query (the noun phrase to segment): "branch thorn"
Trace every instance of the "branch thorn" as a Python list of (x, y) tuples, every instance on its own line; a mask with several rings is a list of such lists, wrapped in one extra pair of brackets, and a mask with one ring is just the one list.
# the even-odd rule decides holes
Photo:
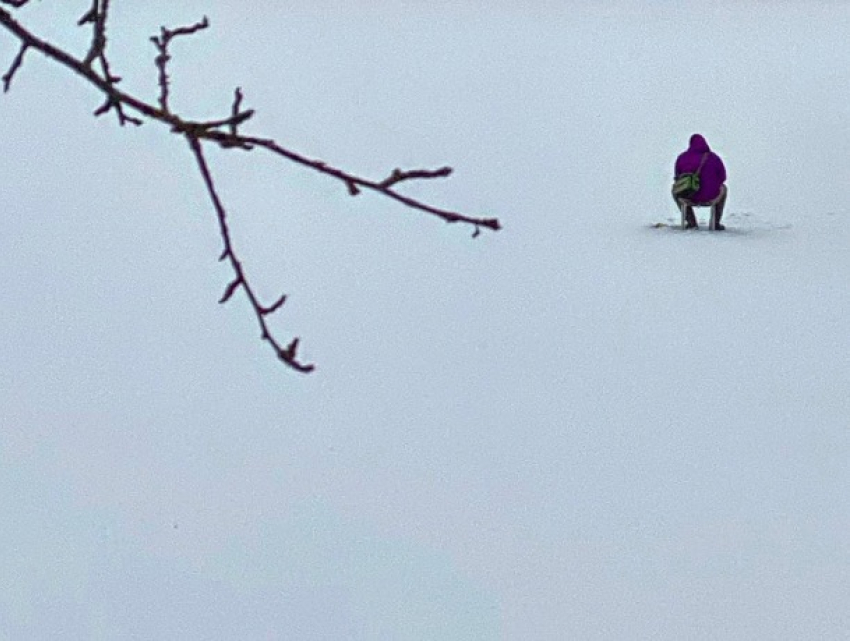
[(231, 298), (233, 294), (239, 286), (243, 285), (243, 281), (242, 278), (237, 277), (229, 284), (220, 300), (219, 299), (219, 304), (224, 304)]
[(282, 295), (274, 304), (268, 307), (261, 308), (260, 313), (265, 316), (273, 313), (280, 309), (286, 301), (287, 297), (286, 295)]

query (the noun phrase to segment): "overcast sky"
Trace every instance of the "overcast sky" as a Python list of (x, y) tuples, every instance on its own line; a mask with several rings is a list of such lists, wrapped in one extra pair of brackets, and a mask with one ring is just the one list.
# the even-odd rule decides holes
[[(259, 152), (208, 150), (244, 268), (268, 302), (290, 295), (273, 322), (282, 339), (302, 336), (302, 357), (317, 364), (315, 374), (299, 376), (275, 361), (243, 299), (216, 305), (232, 274), (221, 262), (216, 220), (187, 144), (156, 124), (121, 129), (112, 117), (92, 118), (102, 99), (79, 78), (31, 51), (0, 104), (0, 272), (0, 639), (399, 639), (846, 638), (848, 627), (848, 440), (847, 241), (850, 7), (840, 2), (697, 2), (349, 3), (184, 1), (113, 2), (107, 50), (124, 89), (153, 103), (157, 93), (151, 34), (209, 16), (210, 30), (172, 45), (172, 107), (188, 118), (226, 117), (237, 85), (257, 114), (245, 130), (367, 177), (383, 178), (394, 168), (454, 166), (452, 178), (406, 188), (437, 206), (500, 218), (505, 230), (478, 236), (367, 193), (352, 199), (341, 185)], [(646, 226), (676, 216), (668, 190), (675, 157), (698, 130), (722, 156), (729, 172), (730, 241), (652, 234)], [(38, 3), (14, 14), (34, 30), (83, 55), (88, 31), (73, 26), (90, 2)], [(12, 61), (18, 43), (1, 32), (0, 66)]]

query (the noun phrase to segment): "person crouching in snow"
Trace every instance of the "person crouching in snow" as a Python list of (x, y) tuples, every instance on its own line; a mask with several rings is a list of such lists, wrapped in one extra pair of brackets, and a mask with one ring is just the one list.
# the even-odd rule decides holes
[[(704, 137), (699, 134), (693, 134), (690, 139), (689, 148), (678, 156), (675, 165), (673, 196), (680, 208), (685, 207), (685, 227), (689, 229), (698, 228), (698, 222), (694, 213), (694, 207), (712, 207), (715, 230), (725, 230), (724, 226), (720, 223), (727, 198), (726, 171), (724, 164), (720, 157), (710, 149)], [(687, 176), (698, 174), (698, 189), (694, 191), (686, 189), (682, 192), (682, 183), (688, 181)]]

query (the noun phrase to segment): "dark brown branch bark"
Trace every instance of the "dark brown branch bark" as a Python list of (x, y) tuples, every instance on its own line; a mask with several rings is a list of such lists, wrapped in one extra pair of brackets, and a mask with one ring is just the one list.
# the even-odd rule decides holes
[(96, 23), (98, 16), (98, 4), (99, 0), (92, 0), (92, 6), (87, 13), (82, 16), (77, 22), (77, 26), (82, 26), (88, 23)]
[(283, 348), (269, 330), (265, 317), (282, 306), (286, 297), (280, 299), (270, 307), (263, 306), (246, 277), (241, 263), (234, 251), (227, 221), (226, 211), (216, 191), (213, 179), (204, 155), (201, 143), (197, 137), (187, 134), (186, 136), (196, 160), (207, 190), (217, 215), (221, 235), (224, 246), (222, 258), (228, 260), (234, 272), (234, 278), (228, 286), (219, 302), (226, 303), (238, 288), (242, 289), (252, 307), (261, 329), (261, 338), (272, 346), (278, 358), (297, 371), (307, 374), (314, 369), (315, 365), (299, 362), (296, 352), (299, 338), (293, 339), (287, 347)]
[(15, 74), (21, 66), (25, 54), (30, 45), (25, 43), (21, 45), (18, 53), (11, 64), (7, 73), (3, 75), (2, 79), (3, 83), (4, 93), (9, 91), (11, 84), (11, 82)]
[[(225, 209), (216, 191), (214, 182), (203, 151), (203, 141), (213, 142), (224, 148), (238, 148), (244, 150), (260, 148), (285, 159), (341, 181), (353, 197), (360, 194), (362, 189), (370, 190), (397, 201), (409, 208), (435, 216), (449, 223), (465, 223), (474, 227), (473, 237), (478, 236), (482, 227), (494, 230), (500, 230), (499, 219), (468, 216), (459, 212), (438, 208), (397, 192), (396, 187), (405, 181), (442, 178), (451, 175), (452, 168), (404, 170), (396, 169), (384, 180), (366, 179), (287, 149), (271, 139), (240, 134), (238, 128), (254, 115), (253, 110), (242, 110), (243, 95), (240, 88), (236, 88), (230, 115), (224, 118), (205, 121), (196, 121), (185, 119), (172, 112), (169, 104), (170, 82), (167, 66), (170, 59), (169, 45), (174, 37), (192, 35), (210, 26), (207, 18), (189, 26), (172, 29), (162, 27), (160, 35), (151, 38), (158, 52), (154, 62), (158, 71), (159, 89), (158, 106), (145, 102), (117, 88), (121, 78), (111, 72), (106, 54), (106, 27), (108, 16), (109, 0), (92, 0), (91, 8), (78, 21), (79, 25), (92, 24), (92, 41), (86, 56), (80, 59), (36, 36), (24, 27), (6, 10), (0, 8), (0, 25), (20, 40), (21, 46), (7, 73), (2, 77), (4, 90), (8, 90), (13, 78), (22, 66), (25, 54), (31, 47), (80, 76), (98, 89), (104, 96), (104, 102), (94, 113), (98, 116), (114, 109), (120, 124), (143, 124), (140, 118), (127, 115), (126, 110), (165, 124), (188, 140), (216, 214), (224, 247), (220, 259), (229, 261), (235, 275), (219, 301), (225, 304), (239, 289), (244, 292), (261, 327), (261, 338), (272, 346), (280, 360), (298, 372), (311, 372), (315, 365), (302, 363), (297, 356), (299, 339), (295, 338), (284, 348), (273, 335), (266, 322), (266, 316), (280, 310), (287, 298), (283, 295), (268, 307), (260, 303), (233, 248)], [(0, 0), (2, 4), (23, 7), (30, 0)], [(100, 74), (93, 68), (95, 61), (99, 62)]]
[(415, 170), (403, 171), (400, 169), (394, 169), (390, 176), (380, 183), (383, 188), (390, 187), (402, 181), (414, 179), (424, 179), (446, 177), (452, 173), (452, 167), (444, 167), (436, 170)]
[(93, 0), (92, 8), (78, 21), (78, 26), (89, 23), (93, 24), (93, 30), (92, 41), (88, 52), (83, 61), (84, 65), (89, 66), (98, 58), (104, 56), (106, 45), (106, 37), (105, 30), (108, 11), (108, 0)]
[[(434, 215), (448, 223), (462, 222), (478, 227), (483, 227), (496, 231), (502, 228), (498, 219), (471, 217), (458, 212), (437, 208), (397, 192), (392, 187), (398, 180), (392, 180), (387, 184), (388, 179), (377, 181), (362, 178), (327, 164), (322, 161), (308, 158), (282, 147), (273, 140), (250, 136), (240, 135), (235, 136), (222, 131), (208, 131), (200, 136), (218, 142), (224, 147), (246, 145), (263, 148), (286, 159), (342, 181), (347, 185), (351, 195), (358, 195), (361, 187), (380, 193), (405, 205), (410, 208)], [(446, 167), (438, 170), (418, 170), (409, 173), (419, 174), (416, 178), (432, 178), (446, 176), (451, 172), (451, 168)]]
[(170, 111), (168, 102), (170, 91), (170, 80), (167, 69), (167, 65), (171, 58), (169, 48), (171, 41), (174, 37), (191, 35), (209, 27), (208, 19), (205, 15), (202, 20), (192, 25), (175, 29), (168, 29), (162, 26), (160, 36), (154, 36), (150, 38), (159, 52), (155, 60), (155, 64), (158, 70), (158, 81), (160, 89), (159, 101), (160, 107), (165, 113)]

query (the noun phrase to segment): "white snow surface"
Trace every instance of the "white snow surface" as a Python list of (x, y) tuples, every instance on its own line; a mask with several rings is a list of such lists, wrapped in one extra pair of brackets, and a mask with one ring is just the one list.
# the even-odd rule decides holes
[[(133, 9), (114, 2), (108, 45), (127, 89), (156, 98), (150, 34), (209, 15), (211, 31), (173, 44), (173, 108), (202, 118), (226, 115), (237, 83), (258, 115), (245, 131), (273, 137), (296, 150), (375, 178), (400, 168), (455, 166), (451, 179), (408, 187), (406, 192), (463, 212), (500, 217), (505, 229), (471, 239), (472, 229), (442, 223), (365, 193), (353, 200), (340, 185), (259, 153), (208, 150), (241, 257), (264, 297), (291, 296), (274, 323), (281, 336), (299, 335), (316, 373), (300, 377), (277, 364), (238, 293), (226, 307), (215, 305), (231, 275), (222, 263), (214, 215), (186, 144), (149, 123), (137, 130), (89, 116), (100, 99), (77, 79), (31, 52), (0, 105), (2, 202), (0, 326), (0, 639), (589, 639), (846, 639), (850, 633), (850, 297), (849, 293), (850, 7), (834, 2), (652, 2), (396, 4), (271, 3), (246, 15), (235, 3), (154, 1)], [(668, 191), (673, 160), (698, 131), (726, 161), (730, 180), (725, 233), (652, 227), (678, 217)], [(84, 51), (85, 33), (68, 33), (56, 13), (69, 24), (87, 9), (42, 4), (16, 14), (44, 32)], [(0, 32), (0, 65), (18, 50), (10, 36)]]

